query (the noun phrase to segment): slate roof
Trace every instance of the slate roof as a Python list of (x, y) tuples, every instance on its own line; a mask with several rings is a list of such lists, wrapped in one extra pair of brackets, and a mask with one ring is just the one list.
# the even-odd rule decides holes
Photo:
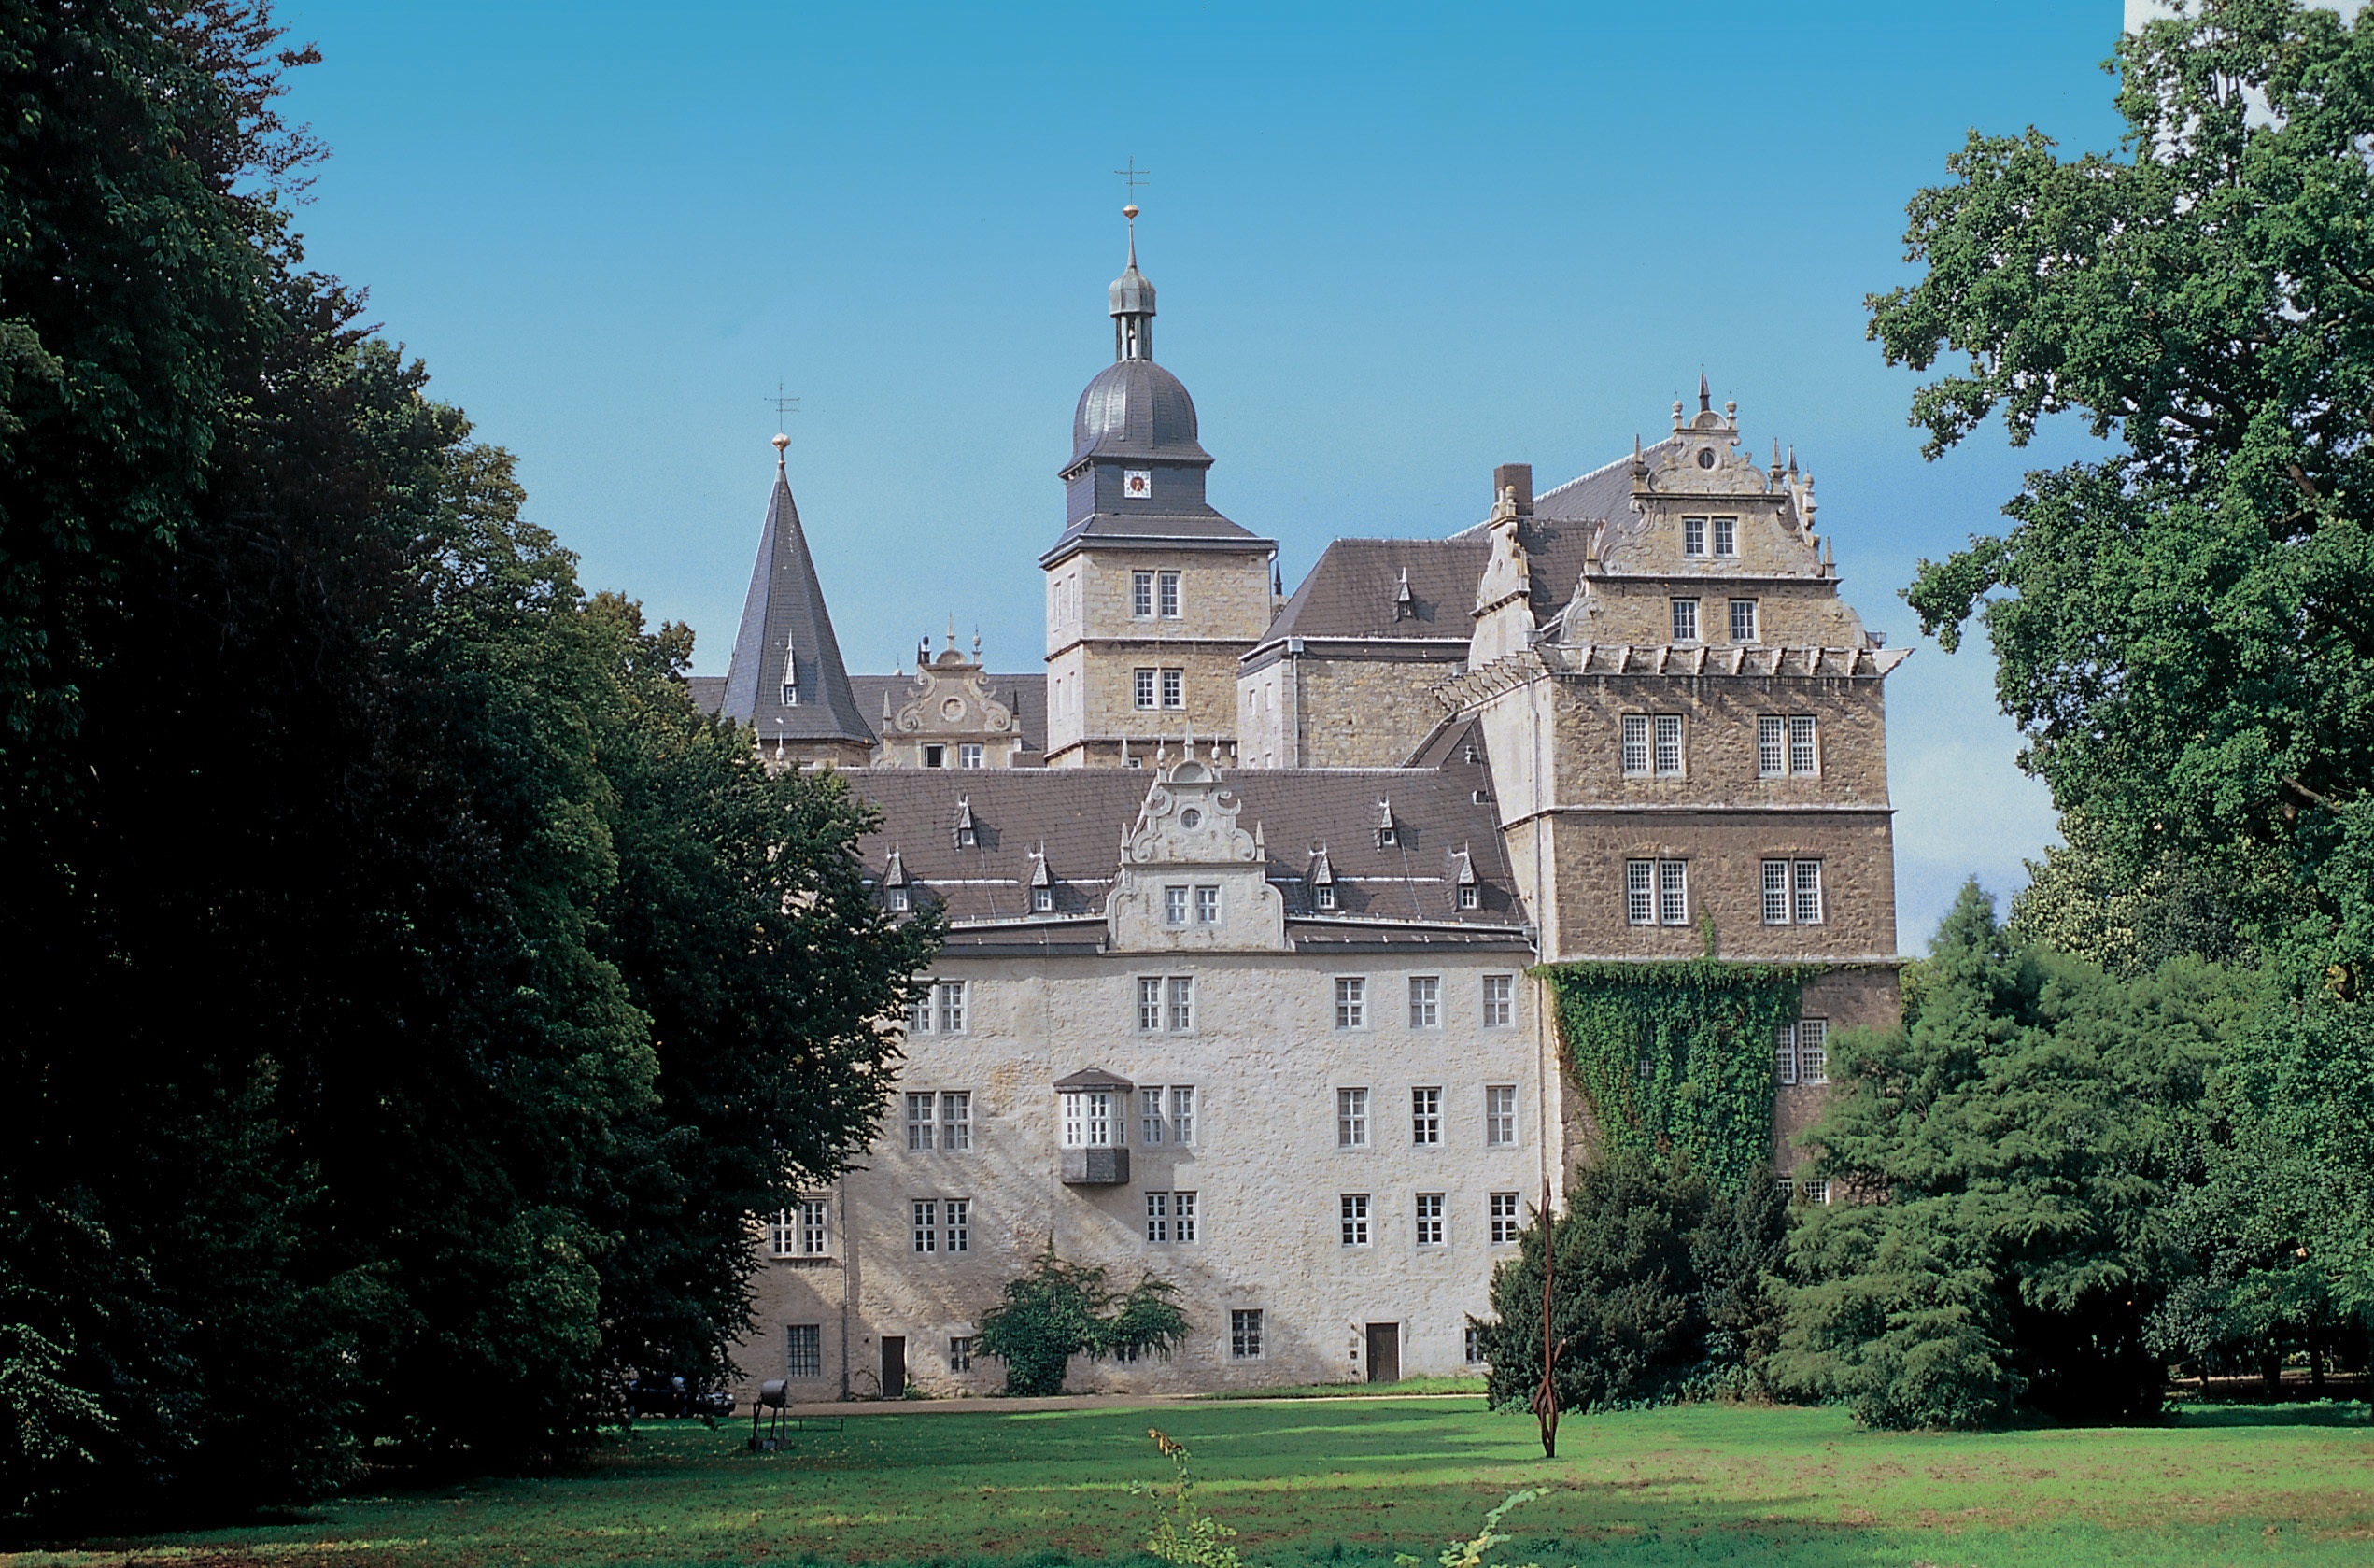
[(1148, 359), (1124, 359), (1107, 366), (1088, 382), (1076, 404), (1073, 455), (1067, 469), (1089, 458), (1163, 458), (1208, 465), (1212, 459), (1199, 444), (1197, 414), (1188, 391), (1175, 374)]
[[(1376, 945), (1411, 941), (1521, 943), (1527, 917), (1518, 898), (1491, 803), (1489, 768), (1455, 758), (1441, 769), (1230, 770), (1222, 776), (1243, 803), (1239, 825), (1263, 830), (1269, 879), (1283, 892), (1291, 932), (1299, 944)], [(1155, 776), (1151, 770), (1087, 769), (946, 770), (863, 769), (841, 775), (882, 812), (882, 826), (859, 846), (869, 875), (881, 877), (894, 847), (913, 887), (944, 906), (954, 924), (951, 941), (997, 947), (1070, 947), (1102, 941), (1104, 901), (1117, 875), (1122, 834), (1132, 826)], [(1321, 849), (1332, 866), (1337, 908), (1317, 912), (1305, 881)], [(1053, 915), (1031, 916), (1028, 886), (1041, 845), (1055, 897)], [(1457, 911), (1455, 886), (1462, 851), (1470, 858), (1479, 888), (1479, 909)], [(1391, 802), (1397, 843), (1379, 848), (1375, 830), (1381, 800)], [(962, 809), (969, 808), (976, 843), (960, 848), (954, 829)]]
[[(719, 709), (726, 715), (756, 726), (759, 739), (837, 740), (870, 743), (873, 738), (854, 696), (784, 470), (780, 463)], [(798, 704), (787, 707), (782, 700), (786, 657), (795, 657)]]
[[(1012, 709), (1018, 731), (1024, 740), (1026, 754), (1044, 754), (1046, 739), (1046, 674), (1041, 672), (1005, 674), (992, 672), (987, 675), (992, 698)], [(911, 672), (892, 675), (854, 674), (849, 679), (861, 713), (865, 715), (870, 731), (879, 739), (883, 720), (885, 696), (893, 713), (915, 694), (916, 685)]]
[[(1558, 613), (1572, 600), (1597, 522), (1629, 516), (1632, 498), (1632, 454), (1627, 455), (1567, 482), (1535, 498), (1534, 511), (1519, 530), (1529, 556), (1531, 598), (1537, 622)], [(1452, 542), (1489, 542), (1489, 522), (1480, 522), (1453, 535)], [(1661, 440), (1644, 448), (1642, 458), (1654, 464), (1670, 442)]]
[[(1376, 642), (1467, 642), (1473, 631), (1471, 617), (1477, 583), (1490, 557), (1489, 542), (1463, 536), (1452, 539), (1337, 539), (1331, 542), (1251, 654), (1292, 636), (1313, 640)], [(1406, 573), (1408, 603), (1398, 601)]]

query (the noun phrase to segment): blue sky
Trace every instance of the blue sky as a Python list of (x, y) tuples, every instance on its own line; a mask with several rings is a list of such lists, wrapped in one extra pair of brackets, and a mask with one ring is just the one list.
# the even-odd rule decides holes
[[(1900, 592), (1917, 562), (1992, 527), (2020, 472), (2084, 450), (2070, 430), (2016, 453), (1994, 434), (1930, 465), (1903, 419), (1913, 382), (1863, 340), (1862, 295), (1903, 280), (1902, 206), (1972, 127), (2004, 133), (2033, 123), (2072, 149), (2115, 145), (2106, 59), (2122, 22), (2117, 3), (1456, 6), (359, 5), (304, 0), (280, 14), (328, 58), (298, 75), (290, 104), (334, 150), (301, 219), (311, 263), (371, 289), (370, 318), (428, 360), (436, 390), (518, 456), (533, 515), (582, 556), (587, 586), (622, 588), (699, 632), (700, 668), (722, 671), (770, 484), (776, 383), (804, 401), (789, 423), (793, 481), (851, 668), (887, 672), (952, 614), (1002, 669), (1035, 669), (1044, 647), (1038, 555), (1057, 533), (1072, 403), (1111, 349), (1103, 290), (1122, 261), (1120, 165), (1147, 167), (1140, 260), (1162, 293), (1157, 350), (1197, 397), (1217, 506), (1281, 545), (1290, 587), (1331, 536), (1448, 533), (1484, 514), (1493, 463), (1530, 460), (1544, 488), (1653, 437), (1703, 367), (1759, 454), (1777, 434), (1813, 473), (1850, 599), (1895, 643), (1917, 641)], [(2042, 789), (2018, 774), (1984, 650), (1921, 648), (1888, 685), (1901, 942), (1917, 952), (1965, 874), (2008, 895), (2053, 830)]]

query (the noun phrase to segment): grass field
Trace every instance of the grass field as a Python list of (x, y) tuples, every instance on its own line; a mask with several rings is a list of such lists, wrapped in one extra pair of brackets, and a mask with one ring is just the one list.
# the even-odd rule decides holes
[(1998, 1564), (2374, 1563), (2374, 1432), (2365, 1406), (2203, 1409), (2164, 1427), (1913, 1436), (1859, 1433), (1837, 1411), (1703, 1406), (1567, 1420), (1555, 1463), (1542, 1461), (1529, 1418), (1490, 1415), (1464, 1399), (1198, 1404), (1145, 1411), (905, 1410), (850, 1418), (841, 1433), (803, 1434), (797, 1453), (761, 1457), (742, 1451), (743, 1428), (662, 1424), (568, 1477), (497, 1481), (329, 1504), (299, 1520), (12, 1559), (12, 1568), (131, 1561), (372, 1568), (841, 1562), (1075, 1564), (1135, 1559), (1153, 1504), (1131, 1487), (1169, 1477), (1144, 1431), (1156, 1423), (1190, 1446), (1209, 1509), (1238, 1531), (1250, 1564), (1389, 1564), (1403, 1550), (1426, 1561), (1512, 1489), (1550, 1489), (1512, 1515), (1504, 1562), (1975, 1568)]

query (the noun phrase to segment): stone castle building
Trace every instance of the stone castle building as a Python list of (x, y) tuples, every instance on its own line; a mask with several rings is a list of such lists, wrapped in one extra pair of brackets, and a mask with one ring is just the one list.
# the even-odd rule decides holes
[(1895, 1018), (1894, 900), (1882, 683), (1898, 661), (1844, 601), (1808, 475), (1744, 453), (1734, 408), (1675, 406), (1663, 439), (1535, 497), (1528, 465), (1496, 470), (1489, 516), (1435, 538), (1335, 540), (1289, 599), (1278, 592), (1277, 549), (1209, 505), (1193, 400), (1152, 358), (1154, 298), (1131, 240), (1128, 266), (1109, 290), (1116, 352), (1076, 408), (1064, 529), (1048, 550), (1045, 671), (998, 676), (948, 644), (894, 678), (846, 675), (781, 462), (731, 669), (694, 685), (700, 701), (753, 725), (761, 753), (786, 765), (836, 764), (883, 817), (861, 851), (888, 910), (943, 909), (951, 935), (907, 1026), (902, 1092), (855, 1169), (768, 1222), (745, 1373), (825, 1397), (996, 1391), (1003, 1374), (970, 1352), (978, 1315), (1040, 1253), (1172, 1280), (1195, 1334), (1172, 1358), (1074, 1367), (1071, 1386), (1147, 1390), (1388, 1377), (1468, 1368), (1491, 1269), (1596, 1140), (1587, 1109), (1563, 1074), (1535, 964), (1725, 957), (1816, 963), (1796, 1022), (1775, 1042), (1774, 1175), (1823, 1094), (1829, 1029)]

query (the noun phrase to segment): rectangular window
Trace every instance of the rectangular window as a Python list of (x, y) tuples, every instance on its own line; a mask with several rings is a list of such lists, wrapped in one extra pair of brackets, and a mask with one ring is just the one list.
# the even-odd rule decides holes
[(1138, 1092), (1141, 1126), (1141, 1144), (1151, 1146), (1166, 1142), (1167, 1124), (1164, 1112), (1164, 1089), (1160, 1086), (1143, 1086)]
[(1162, 707), (1166, 710), (1179, 710), (1183, 708), (1183, 689), (1184, 672), (1182, 669), (1162, 669), (1161, 675)]
[(1794, 1024), (1779, 1025), (1775, 1040), (1775, 1074), (1777, 1082), (1784, 1085), (1795, 1084), (1799, 1080), (1796, 1049), (1797, 1028)]
[(964, 1373), (971, 1370), (973, 1339), (969, 1336), (952, 1336), (948, 1342), (948, 1368), (951, 1373)]
[(927, 982), (909, 999), (906, 1029), (910, 1035), (930, 1034), (933, 1029), (934, 987)]
[(1513, 1025), (1513, 975), (1485, 975), (1481, 982), (1481, 1024), (1488, 1028), (1507, 1027)]
[(1345, 977), (1335, 981), (1335, 1027), (1339, 1029), (1357, 1029), (1365, 1027), (1365, 978)]
[(971, 1146), (970, 1092), (943, 1092), (940, 1097), (941, 1123), (941, 1149), (947, 1151), (967, 1151)]
[(1685, 557), (1703, 557), (1707, 552), (1707, 518), (1685, 516), (1682, 521)]
[(1800, 924), (1821, 924), (1824, 916), (1821, 880), (1822, 863), (1818, 860), (1799, 860), (1794, 863), (1794, 888), (1793, 919)]
[(1479, 907), (1479, 892), (1478, 887), (1470, 883), (1458, 886), (1456, 903), (1458, 909), (1463, 911), (1474, 911)]
[(934, 1117), (935, 1096), (926, 1093), (906, 1095), (907, 1146), (910, 1151), (929, 1151), (934, 1147)]
[(1683, 723), (1680, 715), (1657, 715), (1654, 720), (1655, 741), (1654, 755), (1655, 771), (1659, 776), (1675, 777), (1684, 774)]
[(1440, 978), (1432, 976), (1410, 977), (1408, 983), (1409, 1025), (1414, 1028), (1434, 1028), (1440, 1026)]
[(1734, 599), (1730, 601), (1730, 620), (1731, 641), (1735, 643), (1753, 643), (1758, 642), (1758, 600), (1751, 599)]
[(1369, 1091), (1364, 1087), (1340, 1088), (1336, 1091), (1339, 1148), (1364, 1148), (1369, 1145), (1368, 1117)]
[(1158, 977), (1140, 977), (1138, 982), (1138, 1028), (1142, 1031), (1152, 1031), (1161, 1029), (1164, 1013), (1164, 981)]
[(920, 1254), (933, 1253), (937, 1250), (938, 1236), (937, 1226), (938, 1206), (936, 1200), (911, 1200), (911, 1245), (913, 1252)]
[(1818, 774), (1818, 753), (1816, 718), (1812, 715), (1793, 715), (1788, 720), (1790, 772), (1809, 776)]
[(1695, 643), (1700, 640), (1700, 600), (1695, 598), (1675, 598), (1671, 600), (1672, 639), (1675, 643)]
[(1481, 1365), (1484, 1361), (1484, 1357), (1481, 1330), (1470, 1324), (1463, 1330), (1463, 1359), (1468, 1365)]
[(1778, 1178), (1775, 1183), (1777, 1191), (1786, 1202), (1793, 1196), (1795, 1190), (1795, 1183), (1788, 1178)]
[(1339, 1216), (1341, 1245), (1348, 1247), (1364, 1247), (1370, 1244), (1369, 1210), (1370, 1197), (1368, 1194), (1348, 1194), (1339, 1196)]
[(1778, 859), (1761, 861), (1761, 903), (1763, 923), (1771, 925), (1787, 924), (1790, 919), (1790, 861)]
[(1626, 905), (1628, 924), (1644, 925), (1655, 924), (1654, 883), (1656, 863), (1651, 860), (1628, 860), (1626, 864)]
[(830, 1255), (829, 1203), (825, 1198), (805, 1198), (797, 1205), (799, 1255), (811, 1257), (823, 1257)]
[(945, 1218), (945, 1251), (951, 1254), (968, 1253), (968, 1234), (969, 1200), (946, 1200), (943, 1206)]
[(1151, 1244), (1168, 1244), (1170, 1236), (1169, 1194), (1164, 1192), (1151, 1192), (1146, 1194), (1146, 1240)]
[(1714, 555), (1720, 557), (1730, 557), (1738, 555), (1736, 532), (1737, 517), (1723, 516), (1712, 518), (1714, 532)]
[(1137, 572), (1132, 574), (1132, 614), (1136, 618), (1152, 618), (1154, 614), (1154, 573), (1151, 572)]
[(1189, 888), (1185, 885), (1170, 885), (1164, 889), (1165, 924), (1182, 926), (1187, 921)]
[(1197, 1228), (1198, 1219), (1196, 1192), (1177, 1192), (1172, 1194), (1174, 1232), (1177, 1242), (1193, 1243), (1198, 1239)]
[(1173, 977), (1168, 981), (1167, 1026), (1172, 1031), (1190, 1031), (1194, 1025), (1194, 982), (1192, 977)]
[(1758, 723), (1758, 770), (1759, 778), (1783, 776), (1787, 770), (1787, 756), (1785, 744), (1785, 721), (1778, 715), (1759, 716)]
[(886, 907), (893, 912), (908, 912), (911, 907), (910, 889), (903, 886), (889, 888), (886, 895)]
[(1486, 1141), (1488, 1147), (1501, 1148), (1513, 1147), (1517, 1144), (1517, 1091), (1515, 1085), (1490, 1085), (1485, 1089)]
[(1181, 596), (1181, 574), (1177, 572), (1162, 572), (1158, 576), (1159, 598), (1159, 614), (1162, 618), (1180, 619), (1182, 614)]
[(1336, 907), (1335, 889), (1332, 883), (1319, 883), (1313, 887), (1314, 908), (1323, 911), (1332, 911)]
[(1490, 1241), (1492, 1246), (1515, 1245), (1518, 1241), (1521, 1226), (1519, 1194), (1514, 1192), (1490, 1194)]
[(1133, 671), (1135, 707), (1139, 710), (1153, 710), (1156, 706), (1156, 693), (1157, 671), (1152, 668), (1138, 668)]
[(1621, 773), (1630, 776), (1646, 775), (1651, 771), (1650, 725), (1648, 715), (1628, 713), (1621, 716), (1619, 762)]
[(796, 1226), (792, 1209), (777, 1210), (767, 1224), (769, 1255), (779, 1258), (796, 1256)]
[(1171, 1131), (1174, 1141), (1183, 1145), (1193, 1145), (1196, 1140), (1196, 1089), (1193, 1086), (1172, 1085), (1171, 1090)]
[(1658, 861), (1658, 912), (1660, 924), (1669, 925), (1688, 925), (1687, 862), (1675, 859)]
[(1809, 1205), (1827, 1205), (1830, 1201), (1830, 1182), (1822, 1178), (1803, 1180), (1799, 1186), (1804, 1200)]
[(965, 743), (958, 746), (959, 769), (979, 770), (983, 768), (985, 759), (983, 746), (977, 743)]
[(1801, 1019), (1797, 1025), (1797, 1053), (1800, 1083), (1817, 1085), (1827, 1083), (1827, 1021), (1819, 1019)]
[(1441, 1116), (1441, 1091), (1439, 1087), (1420, 1087), (1411, 1089), (1413, 1141), (1416, 1146), (1439, 1146), (1442, 1141)]
[(1205, 884), (1195, 886), (1195, 922), (1199, 925), (1216, 925), (1220, 922), (1221, 901), (1221, 888), (1217, 885)]
[(1415, 1196), (1416, 1244), (1422, 1247), (1443, 1245), (1443, 1227), (1444, 1194), (1437, 1193), (1419, 1193)]
[(968, 982), (961, 981), (942, 981), (937, 986), (939, 1032), (945, 1034), (961, 1034), (967, 1032), (967, 989)]
[(1067, 1090), (1062, 1095), (1063, 1146), (1068, 1148), (1109, 1148), (1118, 1144), (1113, 1092), (1107, 1090)]
[(823, 1377), (823, 1360), (821, 1343), (821, 1324), (792, 1324), (786, 1326), (786, 1377), (793, 1379), (814, 1379)]
[(1230, 1353), (1233, 1360), (1250, 1360), (1262, 1358), (1263, 1352), (1263, 1312), (1259, 1309), (1232, 1309), (1230, 1313)]
[(1034, 887), (1031, 891), (1031, 901), (1033, 912), (1041, 913), (1051, 912), (1053, 908), (1053, 895), (1052, 887)]

